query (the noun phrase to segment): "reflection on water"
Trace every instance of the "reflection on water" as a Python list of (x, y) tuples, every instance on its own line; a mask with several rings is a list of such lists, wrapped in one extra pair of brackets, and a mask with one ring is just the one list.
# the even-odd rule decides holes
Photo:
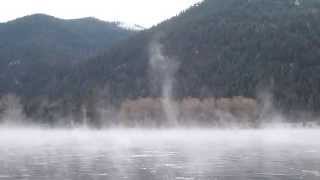
[(239, 180), (261, 179), (286, 180), (305, 179), (316, 180), (320, 179), (320, 131), (316, 130), (232, 130), (228, 131), (206, 130), (112, 130), (99, 131), (81, 130), (25, 130), (20, 129), (14, 130), (0, 129), (0, 179), (61, 180), (73, 179), (78, 180), (122, 179), (139, 180)]

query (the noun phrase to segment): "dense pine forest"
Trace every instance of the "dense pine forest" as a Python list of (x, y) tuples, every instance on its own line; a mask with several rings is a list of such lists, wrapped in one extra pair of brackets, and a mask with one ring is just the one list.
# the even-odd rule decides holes
[[(137, 32), (120, 28), (113, 23), (107, 23), (91, 18), (68, 21), (42, 15), (29, 16), (0, 25), (0, 92), (2, 96), (2, 111), (6, 113), (9, 105), (20, 104), (21, 114), (37, 122), (53, 124), (59, 121), (70, 121), (74, 123), (88, 121), (94, 125), (113, 124), (120, 121), (129, 126), (134, 126), (137, 121), (144, 121), (138, 123), (155, 125), (162, 124), (161, 102), (163, 97), (163, 83), (153, 76), (154, 72), (150, 68), (150, 58), (155, 55), (150, 50), (154, 43), (161, 45), (161, 52), (165, 59), (176, 63), (176, 67), (172, 77), (172, 92), (170, 96), (176, 108), (182, 110), (175, 118), (193, 123), (221, 125), (223, 120), (237, 121), (235, 117), (241, 117), (241, 122), (246, 121), (247, 127), (256, 124), (262, 114), (275, 109), (280, 113), (290, 116), (305, 114), (316, 117), (320, 110), (320, 22), (320, 1), (316, 0), (206, 0), (171, 18), (149, 29)], [(123, 119), (137, 119), (131, 121)], [(269, 106), (269, 110), (264, 109)]]
[(89, 18), (70, 20), (63, 20), (51, 16), (40, 14), (36, 14), (5, 23), (1, 24), (0, 29), (0, 88), (0, 94), (13, 93), (23, 97), (32, 96), (47, 95), (52, 87), (50, 87), (50, 83), (57, 83), (64, 78), (64, 74), (72, 71), (71, 68), (77, 64), (86, 61), (107, 49), (117, 42), (135, 33), (135, 32), (118, 27), (116, 23), (104, 22), (93, 18)]

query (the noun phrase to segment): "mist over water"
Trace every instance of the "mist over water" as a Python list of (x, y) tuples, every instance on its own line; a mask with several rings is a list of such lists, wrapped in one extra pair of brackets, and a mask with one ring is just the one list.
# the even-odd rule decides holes
[[(207, 0), (154, 27), (141, 32), (122, 34), (115, 23), (104, 23), (93, 18), (73, 21), (73, 25), (55, 18), (39, 15), (33, 15), (0, 25), (1, 31), (8, 35), (0, 45), (3, 70), (0, 74), (0, 93), (0, 180), (280, 180), (320, 180), (320, 113), (315, 112), (319, 107), (319, 87), (317, 83), (319, 67), (313, 67), (317, 55), (317, 36), (320, 32), (316, 19), (320, 14), (319, 7), (312, 1), (295, 0), (267, 3), (267, 0), (229, 0), (218, 2)], [(99, 40), (114, 40), (121, 38), (113, 45)], [(64, 60), (74, 59), (80, 62), (73, 62), (67, 67)], [(294, 112), (301, 108), (315, 113), (305, 113)], [(110, 26), (101, 29), (99, 24)], [(105, 51), (103, 46), (111, 46)]]
[[(298, 180), (303, 179), (318, 180), (320, 176), (320, 141), (320, 132), (318, 128), (303, 129), (299, 126), (276, 122), (283, 122), (281, 116), (272, 115), (273, 119), (268, 120), (268, 114), (273, 111), (271, 101), (267, 101), (261, 112), (267, 123), (260, 129), (249, 129), (231, 128), (222, 130), (218, 128), (183, 128), (178, 124), (176, 107), (172, 95), (174, 83), (174, 75), (176, 68), (172, 68), (167, 57), (162, 55), (161, 46), (155, 46), (152, 52), (154, 56), (150, 62), (153, 68), (154, 75), (158, 78), (156, 82), (160, 85), (163, 97), (161, 103), (171, 128), (157, 129), (138, 128), (134, 129), (126, 128), (122, 129), (112, 128), (93, 130), (87, 126), (88, 119), (84, 118), (82, 128), (76, 128), (54, 129), (31, 125), (26, 126), (18, 101), (13, 97), (8, 97), (8, 106), (3, 123), (0, 127), (0, 179), (11, 180), (25, 179), (40, 180), (59, 180), (63, 179), (96, 180), (114, 179), (147, 180), (234, 180), (263, 179)], [(83, 107), (83, 115), (87, 115), (87, 110)], [(164, 73), (168, 68), (170, 73)]]
[(155, 86), (160, 88), (161, 89), (162, 97), (162, 106), (164, 110), (166, 117), (166, 118), (171, 126), (177, 126), (178, 124), (178, 110), (173, 100), (174, 77), (175, 74), (179, 67), (178, 63), (172, 59), (168, 57), (163, 54), (163, 48), (161, 44), (155, 41), (153, 41), (150, 45), (150, 58), (151, 76), (153, 76), (154, 84), (156, 84)]
[[(89, 106), (81, 106), (81, 114), (78, 126), (74, 124), (74, 119), (68, 120), (61, 119), (63, 129), (50, 129), (26, 123), (26, 117), (23, 113), (22, 106), (17, 97), (10, 95), (6, 96), (1, 100), (3, 109), (0, 130), (0, 179), (12, 180), (21, 179), (45, 180), (77, 179), (82, 180), (119, 179), (142, 180), (249, 180), (261, 179), (298, 180), (303, 179), (318, 180), (320, 176), (320, 141), (320, 132), (317, 126), (310, 125), (310, 129), (302, 129), (304, 123), (285, 123), (286, 119), (277, 111), (273, 107), (272, 98), (268, 93), (262, 96), (263, 102), (257, 118), (261, 123), (260, 129), (249, 129), (250, 126), (246, 125), (255, 122), (245, 121), (246, 117), (235, 116), (229, 111), (239, 108), (243, 111), (256, 115), (250, 111), (255, 109), (256, 104), (255, 100), (238, 97), (230, 98), (200, 100), (196, 98), (189, 98), (177, 103), (174, 98), (175, 75), (179, 67), (179, 63), (164, 54), (162, 45), (156, 41), (150, 43), (150, 75), (153, 79), (152, 84), (160, 93), (161, 108), (158, 108), (157, 99), (145, 99), (128, 102), (124, 109), (124, 113), (151, 114), (163, 110), (168, 126), (152, 129), (108, 128), (97, 130), (90, 129)], [(220, 128), (187, 128), (179, 123), (182, 117), (191, 117), (195, 125), (198, 121), (193, 114), (195, 109), (212, 120), (215, 115), (219, 122), (225, 123), (224, 129)], [(124, 121), (124, 119), (119, 118), (114, 119), (114, 114), (106, 110), (101, 119), (109, 119)], [(232, 126), (232, 123), (237, 124), (244, 122), (242, 127)], [(181, 111), (182, 106), (186, 112)], [(248, 108), (242, 107), (245, 104)]]
[(93, 90), (90, 94), (77, 102), (71, 99), (56, 99), (40, 98), (35, 101), (26, 102), (21, 100), (19, 96), (13, 94), (3, 95), (0, 99), (0, 125), (10, 127), (24, 127), (36, 124), (48, 127), (61, 127), (66, 128), (89, 127), (101, 129), (114, 127), (163, 128), (211, 127), (216, 128), (246, 128), (285, 127), (318, 127), (319, 123), (319, 118), (315, 118), (308, 114), (299, 119), (289, 119), (282, 114), (280, 110), (274, 107), (272, 94), (267, 91), (262, 93), (258, 93), (257, 97), (244, 97), (240, 96), (230, 97), (182, 97), (176, 98), (179, 92), (175, 92), (177, 84), (175, 78), (180, 65), (177, 60), (166, 55), (164, 46), (155, 38), (149, 45), (149, 64), (148, 68), (151, 88), (154, 92), (148, 97), (139, 97), (124, 99), (116, 105), (112, 103), (110, 90), (107, 86), (97, 90)]
[(162, 130), (119, 129), (96, 131), (85, 129), (63, 130), (45, 130), (40, 128), (24, 129), (16, 129), (0, 128), (0, 179), (31, 179), (35, 180), (46, 179), (50, 180), (71, 179), (130, 179), (134, 180), (197, 179), (230, 179), (234, 180), (261, 179), (282, 179), (286, 180), (303, 179), (317, 180), (320, 176), (320, 142), (315, 140), (320, 138), (319, 130), (285, 129), (245, 130), (218, 130), (192, 129), (184, 130), (180, 129)]

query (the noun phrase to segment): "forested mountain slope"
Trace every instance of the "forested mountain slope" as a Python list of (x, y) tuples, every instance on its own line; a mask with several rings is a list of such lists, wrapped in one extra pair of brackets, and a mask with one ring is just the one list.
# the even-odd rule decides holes
[[(223, 124), (226, 119), (237, 122), (239, 117), (244, 117), (240, 124), (256, 125), (261, 114), (269, 114), (271, 109), (288, 113), (313, 112), (320, 113), (320, 21), (320, 1), (316, 0), (206, 0), (173, 17), (152, 28), (135, 33), (111, 46), (100, 40), (104, 37), (110, 39), (103, 29), (89, 24), (98, 22), (93, 18), (61, 22), (57, 19), (37, 15), (10, 22), (9, 27), (25, 21), (33, 23), (30, 27), (40, 27), (26, 33), (21, 26), (8, 30), (8, 24), (0, 24), (0, 32), (20, 32), (12, 39), (24, 40), (12, 46), (12, 41), (3, 35), (0, 47), (1, 67), (5, 69), (1, 71), (0, 94), (14, 93), (21, 98), (24, 113), (32, 119), (46, 123), (54, 123), (64, 120), (70, 124), (77, 122), (91, 122), (98, 127), (109, 119), (111, 124), (123, 122), (127, 117), (129, 126), (136, 124), (134, 119), (143, 124), (162, 124), (166, 110), (165, 107), (173, 107), (167, 102), (169, 95), (182, 111), (175, 115), (183, 120), (190, 118), (191, 124), (197, 121), (202, 121), (203, 125), (211, 124)], [(264, 111), (259, 100), (260, 94), (271, 102), (266, 103), (270, 110)], [(90, 58), (92, 52), (101, 47), (110, 47), (100, 55)], [(51, 45), (57, 42), (63, 43), (47, 52), (41, 48)], [(49, 40), (40, 34), (39, 29), (54, 36)], [(49, 18), (52, 25), (36, 25)], [(67, 50), (62, 53), (60, 58), (56, 58), (60, 47)], [(11, 101), (18, 102), (9, 95), (3, 102)], [(225, 111), (228, 116), (221, 116), (221, 110)], [(26, 39), (18, 37), (25, 33)], [(65, 33), (57, 34), (62, 28)], [(23, 62), (28, 62), (27, 65), (19, 65)], [(159, 117), (152, 122), (152, 117)], [(7, 50), (8, 44), (13, 48)], [(16, 57), (16, 53), (24, 55)], [(84, 57), (78, 61), (76, 57)], [(37, 32), (35, 37), (31, 32)], [(87, 47), (94, 47), (87, 51)]]
[(117, 23), (111, 23), (92, 18), (87, 18), (71, 20), (65, 20), (42, 14), (35, 14), (4, 23), (0, 23), (0, 94), (13, 93), (23, 96), (34, 96), (47, 95), (45, 89), (48, 88), (48, 83), (54, 83), (60, 81), (67, 72), (71, 71), (72, 66), (91, 58), (111, 47), (113, 45), (135, 33), (134, 31), (129, 30), (119, 27)]
[(83, 93), (89, 96), (93, 89), (102, 88), (108, 89), (109, 94), (114, 101), (132, 98), (154, 96), (161, 96), (160, 92), (151, 87), (149, 59), (150, 59), (150, 43), (156, 41), (164, 47), (164, 54), (179, 63), (179, 68), (175, 76), (174, 97), (223, 97), (240, 96), (255, 97), (261, 92), (267, 92), (273, 95), (275, 105), (288, 111), (301, 110), (320, 111), (320, 60), (320, 1), (316, 0), (205, 0), (175, 17), (164, 22), (150, 29), (140, 33), (124, 42), (113, 47), (104, 54), (83, 64), (74, 75), (68, 77), (69, 81), (67, 88), (71, 94), (75, 92), (81, 97)]

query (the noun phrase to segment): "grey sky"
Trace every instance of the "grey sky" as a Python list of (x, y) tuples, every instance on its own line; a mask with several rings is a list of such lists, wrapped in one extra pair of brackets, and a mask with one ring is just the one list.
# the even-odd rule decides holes
[(43, 13), (66, 19), (78, 18), (90, 16), (109, 21), (120, 21), (131, 24), (138, 24), (145, 27), (149, 27), (175, 15), (195, 3), (196, 3), (202, 0), (0, 0), (0, 22), (5, 22), (20, 17), (36, 13)]

